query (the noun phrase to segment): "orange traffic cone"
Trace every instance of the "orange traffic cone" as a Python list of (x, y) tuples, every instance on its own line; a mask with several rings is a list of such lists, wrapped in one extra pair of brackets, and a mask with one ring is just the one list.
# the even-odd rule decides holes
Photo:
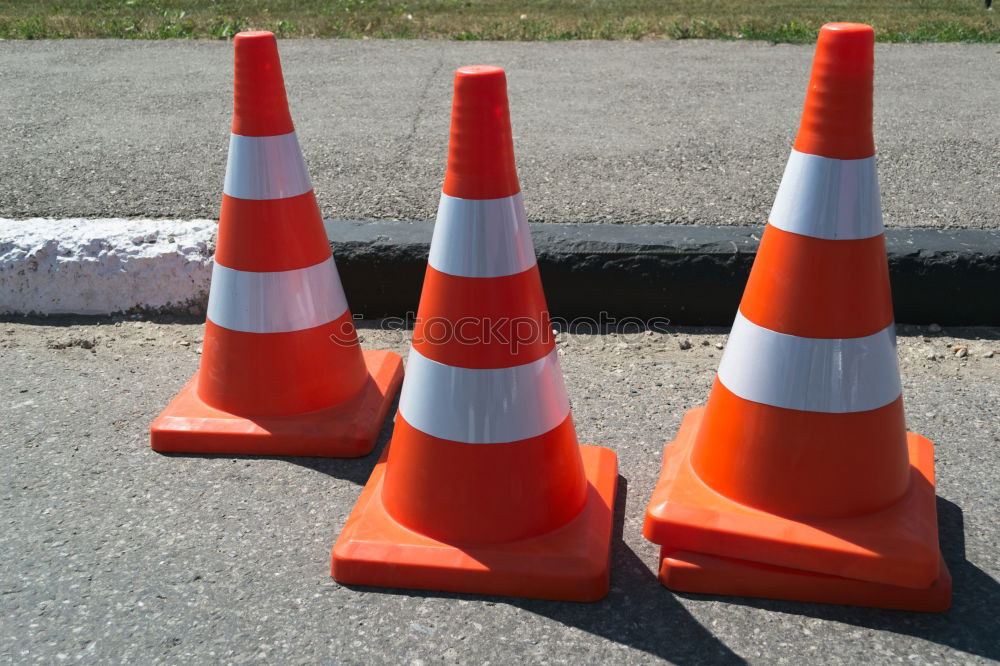
[(326, 456), (359, 456), (370, 452), (402, 377), (402, 358), (391, 352), (361, 350), (291, 120), (274, 36), (269, 32), (242, 32), (235, 37), (234, 117), (200, 371), (151, 425), (151, 448), (161, 452)]
[(865, 25), (828, 23), (820, 32), (802, 123), (782, 181), (707, 406), (688, 411), (676, 440), (665, 449), (662, 475), (647, 510), (644, 535), (662, 546), (661, 582), (676, 590), (935, 611), (949, 606), (951, 582), (938, 547), (932, 443), (905, 430), (872, 132), (873, 30)]
[(344, 583), (584, 601), (602, 598), (608, 590), (612, 510), (617, 479), (617, 456), (606, 448), (578, 445), (515, 170), (504, 71), (493, 66), (461, 67), (456, 74), (448, 166), (392, 442), (373, 473), (333, 550), (332, 575)]

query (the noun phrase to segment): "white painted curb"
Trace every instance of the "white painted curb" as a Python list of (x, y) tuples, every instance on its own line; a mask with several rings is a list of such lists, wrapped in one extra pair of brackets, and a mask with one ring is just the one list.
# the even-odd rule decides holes
[(0, 218), (0, 314), (108, 314), (136, 309), (160, 311), (191, 309), (201, 313), (207, 298), (212, 268), (217, 223), (211, 220), (43, 219), (12, 220)]

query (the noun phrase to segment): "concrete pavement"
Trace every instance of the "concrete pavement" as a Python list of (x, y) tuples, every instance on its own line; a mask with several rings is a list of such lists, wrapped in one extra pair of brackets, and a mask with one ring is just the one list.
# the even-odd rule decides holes
[[(935, 441), (942, 550), (954, 577), (954, 606), (947, 614), (931, 615), (781, 602), (672, 594), (653, 577), (657, 549), (640, 536), (642, 514), (659, 471), (662, 447), (673, 436), (685, 410), (704, 402), (719, 360), (723, 330), (680, 329), (670, 334), (605, 335), (561, 334), (558, 343), (580, 441), (612, 447), (620, 455), (620, 482), (610, 595), (592, 605), (338, 586), (329, 577), (329, 551), (376, 459), (376, 454), (357, 460), (179, 456), (156, 455), (148, 447), (148, 424), (197, 368), (201, 326), (146, 320), (20, 320), (0, 323), (0, 559), (0, 663), (285, 664), (455, 663), (902, 664), (985, 664), (1000, 660), (995, 610), (1000, 606), (998, 422), (1000, 414), (1000, 330), (980, 328), (933, 333), (903, 326), (899, 346), (908, 425)], [(408, 331), (381, 331), (376, 322), (366, 322), (361, 331), (366, 347), (406, 350)], [(967, 344), (969, 356), (956, 358), (952, 345)]]
[[(293, 40), (280, 43), (292, 111), (325, 218), (432, 220), (445, 164), (452, 71), (464, 63), (491, 62), (508, 68), (517, 160), (531, 220), (539, 222), (665, 223), (715, 225), (760, 225), (765, 220), (795, 133), (809, 71), (812, 47), (732, 42), (609, 42), (495, 43)], [(0, 216), (217, 218), (230, 121), (231, 45), (225, 42), (175, 41), (143, 42), (70, 40), (53, 42), (0, 41), (0, 183)], [(875, 129), (886, 222), (891, 226), (999, 228), (996, 206), (1000, 192), (997, 163), (1000, 125), (994, 92), (1000, 87), (1000, 57), (995, 44), (885, 45), (878, 44)]]

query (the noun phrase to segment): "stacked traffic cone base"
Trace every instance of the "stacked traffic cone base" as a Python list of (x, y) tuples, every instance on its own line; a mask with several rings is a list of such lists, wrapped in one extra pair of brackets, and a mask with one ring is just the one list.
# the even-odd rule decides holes
[(246, 32), (235, 36), (234, 114), (200, 370), (151, 425), (151, 448), (161, 452), (352, 457), (370, 453), (402, 378), (402, 361), (397, 353), (361, 350), (291, 119), (274, 36), (268, 32)]
[(941, 612), (949, 609), (951, 593), (951, 576), (942, 559), (939, 564), (938, 577), (929, 589), (918, 589), (875, 583), (741, 560), (686, 551), (668, 551), (661, 549), (659, 578), (664, 585), (675, 591), (691, 593), (753, 597), (926, 612)]
[(938, 550), (933, 448), (929, 440), (912, 432), (907, 435), (912, 477), (906, 496), (885, 510), (854, 518), (821, 520), (789, 518), (746, 506), (717, 493), (703, 481), (691, 467), (691, 451), (702, 427), (705, 407), (697, 407), (686, 413), (676, 439), (665, 448), (661, 477), (647, 509), (644, 537), (661, 545), (660, 581), (669, 588), (685, 592), (759, 597), (932, 612), (946, 610), (950, 603), (951, 579)]
[(504, 71), (493, 66), (461, 67), (456, 74), (448, 164), (392, 440), (334, 546), (331, 575), (342, 583), (579, 601), (600, 600), (608, 591), (613, 508), (617, 479), (617, 458), (612, 450), (578, 444), (515, 168)]
[(675, 441), (666, 447), (661, 477), (647, 509), (643, 535), (661, 546), (660, 580), (671, 588), (691, 592), (755, 596), (928, 611), (942, 611), (950, 603), (951, 581), (939, 551), (932, 443), (906, 430), (872, 131), (874, 33), (868, 25), (829, 24), (821, 28), (801, 123), (707, 405), (687, 413)]

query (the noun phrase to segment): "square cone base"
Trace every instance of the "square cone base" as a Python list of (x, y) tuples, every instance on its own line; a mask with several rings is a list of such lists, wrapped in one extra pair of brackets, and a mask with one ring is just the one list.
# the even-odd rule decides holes
[(705, 594), (764, 598), (925, 612), (943, 612), (951, 606), (952, 579), (943, 559), (939, 560), (938, 578), (927, 588), (919, 589), (883, 584), (809, 572), (735, 559), (682, 551), (667, 553), (664, 549), (661, 553), (659, 577), (662, 584), (675, 591)]
[(381, 493), (386, 464), (386, 453), (379, 461), (333, 549), (332, 574), (337, 581), (347, 584), (512, 596), (567, 601), (596, 601), (606, 596), (608, 589), (613, 510), (617, 481), (617, 461), (615, 452), (602, 447), (581, 446), (581, 452), (589, 488), (585, 506), (575, 519), (554, 531), (526, 540), (494, 544), (457, 545), (441, 542), (410, 530), (396, 522), (382, 506)]
[(932, 442), (911, 432), (907, 436), (912, 481), (906, 495), (886, 509), (862, 516), (839, 519), (795, 519), (758, 510), (734, 501), (714, 491), (697, 476), (690, 463), (690, 454), (705, 412), (704, 406), (689, 411), (685, 416), (675, 441), (666, 446), (661, 477), (648, 506), (643, 532), (647, 539), (672, 551), (685, 551), (730, 557), (845, 578), (926, 590), (939, 578), (940, 566)]
[(203, 403), (197, 393), (197, 373), (156, 419), (151, 426), (151, 446), (153, 450), (166, 453), (229, 454), (280, 456), (356, 457), (370, 453), (402, 381), (403, 369), (401, 356), (392, 352), (368, 350), (363, 352), (370, 378), (360, 393), (349, 400), (329, 408), (295, 415), (246, 418), (217, 409)]

